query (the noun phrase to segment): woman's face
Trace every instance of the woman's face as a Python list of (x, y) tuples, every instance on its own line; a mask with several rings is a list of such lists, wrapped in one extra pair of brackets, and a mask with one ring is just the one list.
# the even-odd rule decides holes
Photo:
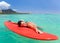
[(27, 26), (27, 25), (23, 20), (21, 23), (22, 26)]
[(24, 20), (23, 22), (22, 20), (21, 24), (25, 24)]

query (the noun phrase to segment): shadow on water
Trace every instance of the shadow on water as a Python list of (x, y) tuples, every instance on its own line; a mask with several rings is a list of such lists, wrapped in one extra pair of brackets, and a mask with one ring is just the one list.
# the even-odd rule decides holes
[(43, 28), (37, 27), (39, 30), (43, 31)]

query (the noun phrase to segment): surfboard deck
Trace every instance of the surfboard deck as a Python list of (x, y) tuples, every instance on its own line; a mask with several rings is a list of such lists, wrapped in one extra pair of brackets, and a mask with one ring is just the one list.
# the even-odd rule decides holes
[(52, 34), (51, 34), (44, 32), (41, 34), (36, 33), (33, 29), (25, 27), (17, 27), (19, 26), (15, 23), (6, 21), (5, 23), (4, 21), (5, 26), (10, 30), (17, 34), (30, 38), (38, 40), (57, 40), (58, 38), (58, 37)]

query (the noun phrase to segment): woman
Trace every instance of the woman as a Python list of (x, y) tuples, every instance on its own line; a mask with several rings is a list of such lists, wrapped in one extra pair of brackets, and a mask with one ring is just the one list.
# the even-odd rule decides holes
[(33, 23), (31, 22), (25, 22), (22, 20), (20, 21), (18, 21), (18, 26), (21, 27), (19, 26), (28, 27), (34, 30), (38, 33), (44, 33), (42, 31), (38, 30), (37, 26)]

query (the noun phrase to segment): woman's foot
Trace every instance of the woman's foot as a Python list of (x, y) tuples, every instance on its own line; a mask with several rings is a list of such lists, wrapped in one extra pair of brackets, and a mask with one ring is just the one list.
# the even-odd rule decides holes
[(42, 31), (38, 30), (37, 29), (36, 33), (40, 34), (44, 33)]

